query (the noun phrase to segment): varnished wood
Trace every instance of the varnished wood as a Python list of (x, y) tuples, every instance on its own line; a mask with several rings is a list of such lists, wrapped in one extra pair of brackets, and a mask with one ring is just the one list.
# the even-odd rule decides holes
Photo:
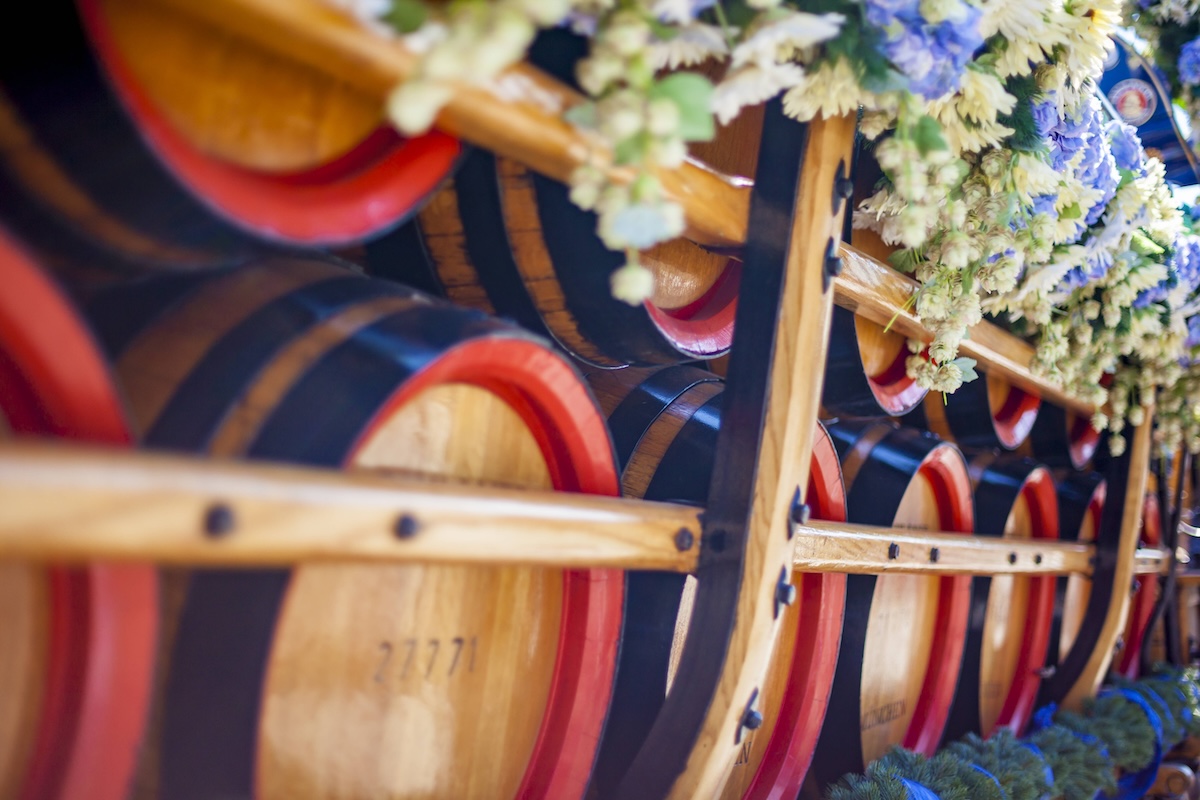
[(215, 26), (202, 23), (171, 8), (146, 0), (103, 0), (102, 10), (123, 60), (144, 91), (183, 136), (203, 152), (241, 166), (264, 171), (285, 172), (313, 168), (347, 153), (382, 123), (382, 106), (379, 100), (322, 71), (273, 54)]
[[(996, 575), (991, 578), (984, 627), (980, 674), (980, 719), (984, 733), (992, 731), (999, 719), (1016, 675), (1016, 671), (1026, 637), (1027, 615), (1030, 604), (1031, 578), (1026, 575)], [(1033, 539), (1035, 525), (1026, 495), (1022, 493), (1018, 497), (1005, 525), (1004, 542)]]
[(1159, 766), (1155, 781), (1148, 791), (1146, 796), (1166, 800), (1183, 800), (1190, 796), (1190, 792), (1195, 782), (1195, 775), (1190, 767), (1181, 763), (1166, 762)]
[[(1066, 593), (1063, 604), (1061, 628), (1058, 646), (1060, 661), (1066, 658), (1078, 634), (1083, 622), (1092, 589), (1092, 582), (1089, 576), (1081, 574), (1073, 574), (1068, 577)], [(1083, 543), (1095, 541), (1099, 517), (1090, 507), (1084, 515), (1076, 542)]]
[[(542, 722), (556, 656), (564, 585), (559, 571), (523, 568), (310, 565), (294, 575), (276, 631), (260, 724), (258, 790), (267, 798), (424, 796), (432, 786), (440, 796), (471, 798), (515, 795)], [(549, 490), (552, 482), (536, 441), (515, 412), (495, 395), (473, 386), (449, 384), (428, 389), (401, 407), (357, 452), (357, 467), (419, 469), (423, 474), (482, 484), (501, 483)], [(404, 658), (404, 643), (414, 639), (420, 643), (417, 670)], [(406, 708), (406, 702), (438, 715), (432, 729), (429, 717)], [(381, 661), (383, 643), (395, 650), (395, 662)], [(468, 769), (457, 757), (464, 752), (476, 754)], [(496, 531), (480, 524), (480, 530), (495, 537)], [(453, 653), (454, 638), (461, 639), (459, 652)]]
[[(916, 575), (881, 575), (876, 581), (864, 646), (860, 690), (860, 707), (863, 717), (859, 720), (863, 759), (869, 762), (883, 755), (892, 745), (902, 743), (917, 710), (928, 670), (938, 616), (940, 581), (932, 576)], [(905, 491), (895, 518), (896, 527), (923, 530), (935, 529), (941, 521), (938, 499), (927, 475), (917, 473)]]
[[(268, 52), (317, 69), (382, 103), (393, 87), (411, 73), (416, 59), (399, 40), (379, 36), (325, 3), (314, 0), (226, 0), (210, 3), (192, 3), (187, 0), (154, 0), (209, 23), (225, 33), (238, 35)], [(582, 96), (527, 65), (518, 65), (501, 78), (514, 101), (507, 100), (489, 88), (464, 84), (455, 86), (452, 100), (435, 121), (440, 129), (486, 149), (515, 159), (563, 182), (575, 168), (604, 151), (596, 138), (560, 119), (561, 111), (582, 101)], [(660, 173), (666, 192), (685, 205), (689, 237), (700, 243), (724, 246), (739, 244), (745, 239), (749, 191), (726, 177), (693, 163), (679, 170)], [(630, 180), (630, 171), (609, 167), (617, 180)]]
[[(712, 796), (724, 782), (736, 758), (741, 719), (752, 692), (761, 687), (780, 629), (774, 613), (776, 586), (780, 572), (792, 563), (792, 548), (787, 535), (789, 503), (799, 487), (802, 493), (808, 482), (821, 385), (807, 365), (822, 361), (827, 344), (833, 293), (824, 291), (823, 259), (830, 240), (837, 241), (842, 227), (842, 209), (833, 210), (831, 189), (838, 164), (848, 165), (856, 121), (852, 116), (828, 120), (819, 118), (808, 126), (808, 139), (798, 186), (772, 364), (763, 437), (756, 461), (758, 466), (735, 625), (726, 653), (722, 674), (683, 774), (676, 779), (669, 796), (676, 798)], [(682, 658), (690, 656), (686, 645)]]
[(1080, 707), (1084, 699), (1093, 696), (1098, 689), (1113, 657), (1114, 644), (1124, 627), (1130, 606), (1130, 593), (1121, 589), (1129, 586), (1133, 575), (1134, 555), (1137, 549), (1147, 478), (1153, 419), (1153, 407), (1147, 407), (1145, 421), (1132, 432), (1130, 448), (1130, 467), (1121, 519), (1120, 538), (1115, 555), (1115, 567), (1113, 577), (1114, 592), (1102, 626), (1096, 646), (1092, 651), (1083, 670), (1063, 702), (1064, 707), (1075, 709)]
[(0, 688), (0, 742), (4, 743), (0, 748), (0, 797), (10, 798), (19, 796), (34, 738), (38, 713), (42, 703), (48, 655), (49, 613), (50, 597), (46, 572), (32, 564), (0, 562)]
[[(918, 287), (915, 281), (854, 248), (842, 245), (844, 269), (835, 282), (837, 304), (879, 325), (890, 326), (890, 330), (907, 337), (931, 341), (933, 337), (917, 320), (909, 303)], [(975, 325), (960, 346), (960, 354), (977, 360), (981, 370), (1001, 376), (1012, 384), (1072, 410), (1090, 416), (1094, 410), (1092, 406), (1068, 394), (1045, 378), (1032, 374), (1030, 367), (1034, 353), (1033, 347), (994, 325), (985, 322)]]
[[(1019, 575), (1076, 573), (1088, 576), (1092, 570), (1090, 563), (1094, 550), (1092, 546), (1069, 542), (1009, 540), (926, 531), (917, 532), (861, 525), (812, 521), (797, 528), (794, 562), (797, 568), (807, 571), (838, 571), (856, 574), (875, 574), (891, 572), (914, 572), (940, 574), (1000, 574)], [(888, 558), (890, 544), (899, 545), (897, 558)], [(929, 550), (937, 546), (939, 559), (931, 562)], [(1015, 554), (1016, 560), (1010, 563), (1010, 556)]]
[(1135, 553), (1134, 575), (1148, 575), (1165, 574), (1169, 566), (1169, 554), (1166, 550), (1155, 547), (1139, 547)]
[[(179, 564), (280, 564), (321, 560), (409, 561), (564, 566), (622, 566), (685, 572), (695, 568), (698, 546), (680, 553), (674, 541), (680, 527), (698, 533), (697, 509), (674, 505), (552, 493), (526, 492), (431, 482), (409, 475), (343, 474), (329, 471), (144, 453), (134, 454), (45, 443), (12, 443), (0, 448), (0, 557), (47, 561), (132, 560)], [(215, 503), (230, 507), (238, 524), (233, 534), (218, 538), (204, 536), (203, 517)], [(402, 540), (394, 534), (400, 514), (413, 515), (418, 535)]]

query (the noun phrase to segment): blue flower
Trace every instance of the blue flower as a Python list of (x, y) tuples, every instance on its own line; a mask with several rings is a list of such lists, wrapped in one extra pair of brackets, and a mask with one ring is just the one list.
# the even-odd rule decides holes
[(1130, 171), (1140, 176), (1144, 176), (1146, 172), (1144, 161), (1144, 149), (1135, 128), (1119, 120), (1113, 120), (1105, 127), (1111, 144), (1112, 154), (1118, 168)]
[(1184, 84), (1189, 86), (1200, 85), (1200, 37), (1182, 46), (1177, 67), (1181, 79)]
[(1045, 100), (1033, 104), (1032, 109), (1033, 117), (1040, 137), (1044, 139), (1048, 137), (1060, 120), (1058, 113), (1056, 100), (1052, 91)]
[(919, 0), (868, 0), (866, 7), (866, 20), (880, 31), (883, 55), (908, 79), (910, 91), (927, 99), (937, 99), (957, 89), (966, 66), (984, 40), (980, 30), (981, 9), (960, 0), (955, 10), (939, 23), (931, 23), (921, 15)]

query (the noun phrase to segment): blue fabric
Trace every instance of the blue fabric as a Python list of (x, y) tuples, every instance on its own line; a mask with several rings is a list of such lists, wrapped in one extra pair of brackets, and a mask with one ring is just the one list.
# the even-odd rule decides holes
[(1116, 795), (1099, 794), (1106, 800), (1132, 800), (1143, 797), (1155, 781), (1158, 769), (1163, 757), (1163, 734), (1161, 722), (1158, 715), (1147, 701), (1137, 692), (1127, 689), (1103, 690), (1098, 696), (1103, 697), (1115, 694), (1125, 698), (1139, 707), (1146, 715), (1155, 734), (1155, 743), (1154, 754), (1149, 764), (1139, 771), (1123, 775), (1118, 781), (1118, 790)]
[(1042, 751), (1034, 744), (1027, 742), (1022, 742), (1022, 745), (1028, 749), (1043, 763), (1044, 769), (1044, 775), (1047, 788), (1047, 792), (1041, 796), (1040, 800), (1047, 800), (1051, 797), (1050, 792), (1052, 790), (1054, 782), (1054, 775), (1053, 770), (1047, 761)]
[(980, 766), (972, 763), (970, 766), (990, 779), (994, 783), (1000, 794), (1003, 797), (1005, 793), (998, 780), (993, 774)]
[(915, 782), (902, 778), (901, 781), (907, 789), (909, 800), (940, 800), (939, 796), (929, 789)]

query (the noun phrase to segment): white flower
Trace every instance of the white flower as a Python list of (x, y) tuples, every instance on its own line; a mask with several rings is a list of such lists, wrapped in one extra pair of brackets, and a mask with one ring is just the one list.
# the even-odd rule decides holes
[(451, 99), (453, 92), (447, 85), (431, 81), (417, 79), (408, 81), (395, 88), (389, 95), (386, 107), (388, 117), (400, 132), (410, 136), (418, 135), (428, 131), (444, 105)]
[(959, 114), (980, 124), (991, 124), (996, 122), (997, 114), (1010, 114), (1015, 106), (1016, 98), (1005, 91), (1003, 82), (991, 73), (969, 67), (964, 71), (955, 105)]
[(616, 250), (631, 248), (644, 249), (679, 236), (684, 230), (684, 218), (681, 205), (669, 202), (653, 203), (636, 203), (603, 215), (600, 221), (600, 234), (608, 248)]
[(1045, 17), (1049, 13), (1053, 13), (1062, 7), (1062, 0), (986, 0), (982, 5), (983, 14), (980, 24), (980, 30), (985, 38), (990, 38), (998, 33), (1006, 39), (1010, 48), (1015, 43), (1036, 42), (1046, 33), (1047, 25)]
[(868, 105), (869, 94), (862, 90), (853, 68), (847, 59), (840, 58), (831, 66), (827, 61), (815, 72), (807, 72), (796, 86), (788, 90), (784, 97), (784, 111), (790, 116), (801, 121), (810, 121), (822, 112), (828, 117), (840, 116), (857, 112), (859, 105)]
[(728, 46), (722, 30), (716, 26), (699, 23), (691, 23), (679, 29), (677, 35), (668, 40), (656, 41), (649, 46), (647, 57), (650, 64), (656, 70), (671, 69), (698, 64), (711, 58), (724, 57), (728, 52)]
[(783, 91), (801, 83), (805, 75), (801, 67), (792, 63), (773, 63), (753, 64), (731, 71), (722, 82), (715, 87), (712, 97), (711, 109), (721, 124), (727, 124), (735, 118), (743, 107), (756, 105), (774, 97)]
[(653, 294), (655, 283), (654, 273), (639, 264), (628, 263), (612, 273), (610, 280), (610, 286), (613, 296), (617, 299), (632, 305), (638, 305), (649, 299)]
[(840, 31), (845, 18), (834, 13), (819, 15), (802, 12), (790, 12), (755, 28), (733, 49), (731, 63), (734, 68), (750, 63), (774, 62), (781, 48), (800, 49), (815, 45), (835, 37)]

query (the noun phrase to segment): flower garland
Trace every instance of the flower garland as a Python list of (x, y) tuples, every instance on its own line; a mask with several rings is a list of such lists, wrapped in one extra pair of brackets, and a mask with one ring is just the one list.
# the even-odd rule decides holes
[(826, 800), (905, 800), (923, 797), (922, 788), (945, 800), (962, 797), (1016, 800), (1090, 800), (1102, 791), (1110, 795), (1118, 791), (1116, 769), (1128, 776), (1157, 765), (1154, 757), (1188, 736), (1200, 735), (1200, 672), (1193, 668), (1160, 668), (1160, 672), (1139, 681), (1122, 683), (1118, 691), (1105, 692), (1085, 703), (1083, 713), (1057, 712), (1051, 705), (1036, 714), (1033, 732), (1022, 741), (1003, 729), (985, 740), (971, 733), (929, 758), (898, 748), (871, 764), (862, 775), (848, 775), (826, 789)]
[[(1137, 0), (1130, 3), (1128, 14), (1136, 30), (1146, 41), (1149, 55), (1158, 68), (1159, 75), (1166, 82), (1171, 94), (1188, 113), (1193, 134), (1200, 129), (1200, 16), (1200, 3), (1195, 0)], [(1194, 149), (1198, 143), (1194, 140), (1191, 143)]]

